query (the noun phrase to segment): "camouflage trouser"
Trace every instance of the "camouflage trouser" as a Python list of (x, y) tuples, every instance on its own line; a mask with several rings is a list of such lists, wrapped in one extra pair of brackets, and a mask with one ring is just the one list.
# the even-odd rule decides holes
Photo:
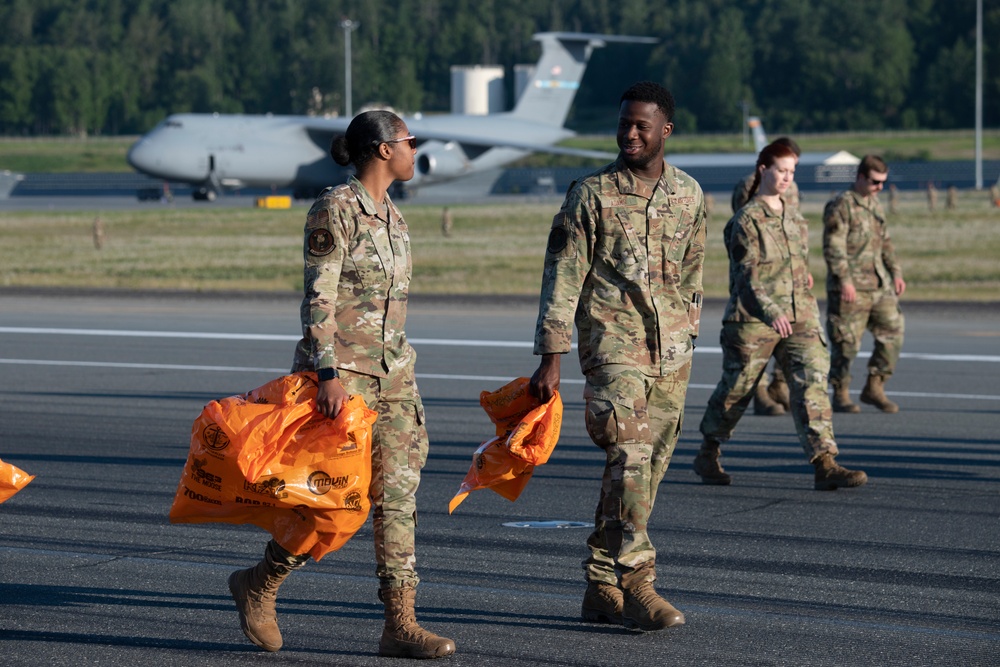
[(825, 453), (837, 454), (832, 425), (832, 409), (827, 391), (829, 362), (829, 354), (818, 323), (793, 323), (793, 334), (784, 340), (770, 325), (758, 322), (743, 323), (724, 323), (720, 338), (723, 354), (723, 374), (709, 401), (699, 428), (702, 434), (719, 442), (728, 442), (752, 397), (755, 386), (773, 353), (783, 369), (789, 387), (791, 411), (799, 440), (810, 461)]
[(904, 319), (896, 294), (890, 289), (871, 292), (857, 291), (856, 300), (851, 303), (843, 302), (839, 291), (828, 291), (827, 316), (827, 330), (831, 344), (830, 380), (836, 384), (850, 384), (850, 367), (860, 350), (863, 334), (866, 328), (874, 335), (874, 349), (868, 364), (868, 374), (887, 378), (893, 374), (902, 347), (904, 335)]
[(760, 381), (765, 386), (769, 386), (772, 381), (779, 382), (785, 382), (784, 373), (777, 359), (775, 358), (774, 363), (771, 364), (771, 377), (769, 378), (765, 364), (765, 370), (761, 376)]
[(341, 370), (341, 383), (350, 395), (362, 395), (368, 407), (378, 412), (379, 416), (373, 428), (372, 449), (372, 478), (369, 494), (372, 502), (374, 542), (378, 578), (382, 589), (415, 585), (420, 581), (415, 569), (416, 492), (420, 481), (420, 472), (428, 456), (429, 441), (424, 422), (424, 412), (411, 365), (394, 372), (386, 379)]
[(655, 578), (655, 568), (647, 566), (655, 562), (655, 551), (647, 533), (647, 523), (653, 508), (658, 486), (668, 466), (678, 439), (683, 419), (685, 397), (690, 376), (690, 363), (666, 377), (648, 377), (630, 366), (615, 364), (601, 366), (588, 372), (585, 390), (587, 430), (594, 443), (606, 451), (606, 462), (595, 517), (595, 529), (586, 542), (592, 554), (583, 563), (587, 580), (615, 585), (631, 573), (641, 569), (643, 578), (652, 582)]

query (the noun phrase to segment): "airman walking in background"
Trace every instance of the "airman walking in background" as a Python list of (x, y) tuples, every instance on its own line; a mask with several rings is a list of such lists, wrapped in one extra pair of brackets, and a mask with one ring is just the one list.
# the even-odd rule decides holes
[(817, 303), (810, 290), (807, 229), (798, 210), (786, 204), (782, 196), (793, 180), (797, 158), (790, 147), (774, 142), (760, 152), (750, 202), (731, 218), (723, 231), (730, 267), (730, 297), (723, 318), (720, 340), (723, 354), (722, 375), (708, 403), (699, 428), (704, 440), (692, 466), (705, 484), (729, 485), (732, 477), (721, 467), (721, 445), (729, 440), (750, 401), (754, 388), (772, 355), (779, 361), (788, 379), (793, 420), (799, 441), (815, 470), (814, 489), (829, 490), (866, 484), (866, 473), (841, 467), (835, 459), (839, 451), (833, 435), (832, 415), (827, 388), (829, 354), (823, 336)]
[[(754, 415), (776, 416), (784, 414), (791, 409), (789, 389), (780, 365), (776, 360), (772, 365), (772, 379), (769, 381), (766, 369), (755, 389), (754, 400)], [(733, 214), (737, 213), (751, 199), (750, 192), (756, 176), (756, 170), (737, 183), (732, 193), (731, 202)], [(800, 202), (798, 186), (793, 180), (782, 197), (787, 205), (796, 210), (800, 209)], [(801, 149), (795, 141), (788, 137), (779, 137), (773, 142), (789, 146), (795, 154), (797, 160), (801, 154)], [(803, 224), (807, 223), (802, 217)]]
[(957, 197), (958, 193), (957, 188), (953, 185), (949, 185), (946, 192), (946, 210), (955, 210), (957, 207)]
[(441, 228), (443, 237), (450, 237), (453, 226), (453, 220), (451, 212), (448, 207), (443, 207)]
[(868, 377), (860, 400), (888, 413), (898, 412), (898, 405), (888, 399), (884, 392), (884, 384), (893, 373), (901, 351), (904, 335), (904, 318), (897, 299), (905, 292), (906, 284), (888, 231), (886, 217), (877, 196), (888, 178), (888, 166), (879, 156), (866, 155), (859, 165), (854, 186), (827, 203), (825, 207), (823, 245), (827, 268), (827, 329), (832, 347), (830, 377), (834, 392), (833, 409), (837, 412), (859, 412), (860, 408), (851, 401), (849, 394), (851, 364), (859, 352), (863, 333), (866, 328), (874, 335), (874, 350), (868, 364)]

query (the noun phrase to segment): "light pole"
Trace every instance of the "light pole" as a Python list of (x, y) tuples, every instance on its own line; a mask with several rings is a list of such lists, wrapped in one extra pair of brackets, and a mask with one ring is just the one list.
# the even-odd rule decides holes
[(982, 0), (977, 0), (976, 43), (976, 59), (975, 102), (976, 107), (975, 112), (975, 190), (983, 190), (982, 143), (982, 117), (983, 95), (982, 26), (983, 17), (982, 12)]
[(345, 113), (348, 118), (353, 117), (352, 100), (351, 53), (351, 32), (359, 27), (360, 23), (347, 19), (343, 19), (340, 23), (340, 27), (344, 30), (345, 44)]
[(745, 147), (749, 146), (749, 102), (746, 100), (741, 100), (740, 107), (742, 111), (743, 146)]

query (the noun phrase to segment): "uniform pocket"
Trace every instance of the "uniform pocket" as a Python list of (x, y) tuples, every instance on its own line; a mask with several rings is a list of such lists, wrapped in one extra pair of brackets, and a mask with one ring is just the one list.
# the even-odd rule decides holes
[(645, 387), (642, 381), (628, 373), (616, 373), (603, 368), (598, 368), (588, 374), (585, 392), (586, 405), (585, 420), (588, 433), (595, 444), (604, 449), (613, 445), (641, 441), (643, 432), (649, 433), (645, 405)]
[(423, 468), (426, 463), (429, 450), (429, 438), (425, 424), (425, 414), (422, 402), (419, 397), (414, 403), (406, 405), (413, 408), (413, 433), (409, 458), (409, 466), (411, 470), (419, 470)]
[(371, 231), (366, 231), (360, 235), (351, 249), (351, 256), (357, 281), (361, 286), (370, 287), (386, 282), (387, 277), (386, 267), (382, 257), (391, 250), (379, 248)]
[(689, 242), (693, 229), (692, 222), (694, 217), (686, 210), (681, 212), (676, 230), (669, 242), (665, 254), (666, 259), (673, 264), (679, 266), (682, 264)]
[(646, 270), (647, 262), (646, 254), (637, 234), (630, 221), (628, 213), (618, 213), (617, 217), (619, 224), (613, 239), (614, 244), (611, 250), (611, 257), (615, 268), (622, 276), (631, 281), (638, 282), (642, 280)]
[(855, 341), (852, 329), (849, 324), (842, 315), (828, 314), (827, 322), (829, 335), (834, 345), (854, 345)]
[(783, 237), (779, 238), (775, 231), (768, 228), (761, 229), (760, 241), (761, 245), (760, 249), (759, 260), (759, 264), (767, 264), (782, 260), (788, 256), (788, 247), (787, 243)]

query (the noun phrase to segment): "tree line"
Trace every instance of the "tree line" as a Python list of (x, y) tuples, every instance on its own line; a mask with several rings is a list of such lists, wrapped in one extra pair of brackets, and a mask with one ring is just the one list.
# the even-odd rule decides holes
[[(845, 130), (969, 128), (974, 125), (976, 8), (974, 0), (481, 0), (0, 0), (0, 135), (140, 134), (173, 112), (309, 114), (344, 112), (345, 17), (359, 25), (351, 32), (352, 96), (354, 110), (366, 103), (387, 104), (405, 113), (449, 110), (451, 65), (503, 65), (509, 75), (516, 64), (536, 62), (540, 52), (535, 32), (570, 31), (658, 37), (657, 45), (611, 45), (595, 51), (568, 124), (581, 132), (606, 132), (613, 128), (621, 88), (635, 80), (650, 79), (670, 87), (677, 101), (676, 127), (685, 132), (734, 132), (740, 130), (745, 109), (764, 118), (770, 133)], [(1000, 0), (984, 0), (984, 124), (1000, 125)]]

